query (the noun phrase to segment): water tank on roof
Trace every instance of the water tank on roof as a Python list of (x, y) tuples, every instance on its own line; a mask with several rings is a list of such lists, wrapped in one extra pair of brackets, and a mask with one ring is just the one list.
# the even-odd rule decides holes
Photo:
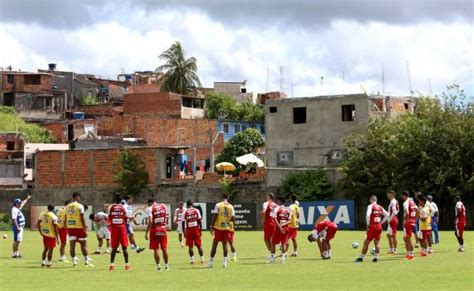
[(73, 119), (78, 120), (84, 119), (85, 117), (85, 113), (83, 112), (74, 112), (73, 115)]
[(50, 63), (49, 62), (48, 67), (50, 71), (54, 71), (56, 68), (56, 64), (54, 63)]

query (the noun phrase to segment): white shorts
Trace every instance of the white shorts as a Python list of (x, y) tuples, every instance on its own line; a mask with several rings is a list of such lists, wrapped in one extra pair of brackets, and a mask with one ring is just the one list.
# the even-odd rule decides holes
[(108, 227), (100, 227), (97, 232), (97, 235), (99, 238), (109, 240), (110, 238), (110, 232)]
[(21, 242), (23, 238), (23, 227), (20, 227), (18, 230), (14, 225), (13, 230), (13, 238), (15, 242)]
[(178, 222), (177, 229), (178, 234), (183, 234), (183, 224), (182, 222)]
[(127, 235), (131, 235), (134, 234), (133, 227), (132, 229), (132, 225), (131, 223), (127, 223), (126, 226)]

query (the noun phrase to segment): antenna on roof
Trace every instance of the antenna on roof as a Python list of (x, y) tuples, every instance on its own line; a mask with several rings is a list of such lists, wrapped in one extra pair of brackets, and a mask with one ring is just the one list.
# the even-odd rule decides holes
[(291, 86), (291, 96), (294, 97), (294, 84), (292, 81)]
[(381, 74), (382, 82), (382, 96), (385, 96), (385, 82), (384, 69), (384, 65), (382, 62), (381, 69), (382, 76)]
[(323, 94), (323, 84), (324, 76), (321, 76), (320, 79), (320, 96), (324, 95)]
[(413, 94), (412, 85), (410, 70), (410, 68), (409, 61), (407, 59), (406, 63), (407, 71), (408, 85), (410, 96), (414, 95)]
[(267, 65), (267, 69), (266, 82), (266, 92), (270, 91), (269, 90), (269, 72), (270, 68), (269, 70), (269, 65)]
[(368, 95), (366, 90), (361, 83), (360, 86), (365, 94)]
[(280, 92), (283, 92), (283, 83), (284, 79), (283, 72), (283, 66), (280, 66), (280, 81), (279, 79), (280, 85)]
[(343, 70), (342, 75), (342, 95), (345, 95), (345, 73)]

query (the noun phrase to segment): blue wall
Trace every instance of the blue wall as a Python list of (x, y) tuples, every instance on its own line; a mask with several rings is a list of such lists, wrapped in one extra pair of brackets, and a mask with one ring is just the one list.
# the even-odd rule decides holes
[(264, 135), (264, 123), (262, 122), (256, 122), (234, 121), (218, 121), (217, 124), (217, 131), (223, 131), (224, 133), (224, 141), (228, 141), (229, 139), (239, 132), (243, 131), (248, 128), (255, 128), (259, 131)]

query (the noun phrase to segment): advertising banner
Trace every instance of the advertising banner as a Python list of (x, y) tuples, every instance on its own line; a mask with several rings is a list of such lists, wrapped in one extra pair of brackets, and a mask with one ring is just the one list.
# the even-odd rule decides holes
[[(255, 203), (243, 203), (241, 204), (233, 204), (234, 208), (235, 215), (236, 221), (235, 230), (255, 230), (257, 226), (256, 223), (257, 220), (256, 205)], [(207, 211), (209, 223), (213, 216), (213, 211), (216, 203), (208, 203), (207, 206), (208, 210)]]
[[(37, 230), (37, 226), (36, 225), (39, 217), (41, 213), (47, 209), (47, 206), (33, 206), (31, 207), (30, 216), (30, 221), (31, 229), (33, 230)], [(88, 230), (92, 230), (92, 223), (90, 219), (89, 220), (89, 216), (92, 212), (92, 206), (90, 205), (89, 204), (88, 208), (85, 213), (85, 219), (87, 227)], [(55, 214), (57, 214), (57, 211), (64, 205), (58, 205), (60, 206), (55, 206)]]
[(336, 223), (339, 229), (355, 229), (355, 217), (354, 202), (351, 200), (335, 200), (333, 201), (322, 201), (300, 202), (300, 218), (299, 216), (300, 229), (310, 230), (314, 228), (315, 223), (320, 221), (329, 220)]

